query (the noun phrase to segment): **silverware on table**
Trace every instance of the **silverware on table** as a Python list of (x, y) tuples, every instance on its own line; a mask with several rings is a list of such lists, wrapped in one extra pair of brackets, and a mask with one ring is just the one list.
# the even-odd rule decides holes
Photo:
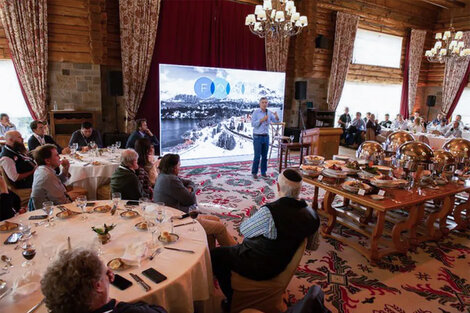
[(43, 299), (29, 310), (28, 309), (27, 313), (33, 313), (35, 311), (44, 303), (45, 299), (44, 297)]
[(153, 260), (153, 259), (160, 250), (162, 248), (157, 248), (151, 255), (149, 258), (149, 260)]
[(191, 225), (195, 223), (195, 221), (191, 221), (191, 222), (180, 224), (175, 225), (172, 227), (178, 227), (187, 225)]
[(129, 273), (132, 278), (139, 284), (148, 292), (150, 289), (151, 291), (151, 287), (140, 278), (137, 274)]
[(2, 299), (14, 289), (10, 288), (1, 295), (0, 296), (0, 301)]
[(117, 205), (115, 204), (114, 204), (110, 212), (112, 216), (113, 215), (114, 215), (117, 209)]
[(90, 165), (92, 163), (88, 162), (82, 165), (85, 166), (83, 167)]
[(177, 251), (189, 253), (196, 253), (192, 250), (189, 250), (176, 248), (170, 247), (164, 247), (165, 249)]

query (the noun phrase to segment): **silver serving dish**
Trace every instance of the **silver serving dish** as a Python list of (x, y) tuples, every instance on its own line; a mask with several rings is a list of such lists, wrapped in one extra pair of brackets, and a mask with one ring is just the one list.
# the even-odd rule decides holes
[(407, 142), (414, 141), (415, 141), (415, 138), (409, 133), (405, 131), (396, 131), (388, 135), (386, 140), (384, 143), (384, 147), (386, 151), (393, 152), (397, 152), (398, 148), (403, 144)]
[(404, 168), (410, 171), (416, 171), (420, 165), (422, 167), (425, 169), (429, 169), (431, 164), (433, 163), (433, 152), (430, 146), (424, 143), (415, 141), (411, 141), (403, 144), (399, 147), (396, 153), (396, 166)]
[(378, 142), (374, 141), (364, 141), (358, 148), (356, 152), (356, 158), (364, 160), (373, 161), (374, 163), (378, 163), (378, 162), (383, 160), (384, 156), (384, 150), (383, 148)]
[(452, 153), (443, 149), (439, 149), (435, 151), (434, 150), (433, 163), (434, 169), (439, 175), (443, 172), (449, 172), (453, 173), (455, 171), (456, 161), (456, 160)]
[(444, 144), (442, 148), (446, 151), (450, 152), (454, 157), (457, 164), (461, 165), (465, 165), (469, 163), (470, 159), (470, 141), (462, 138), (455, 138), (448, 141)]

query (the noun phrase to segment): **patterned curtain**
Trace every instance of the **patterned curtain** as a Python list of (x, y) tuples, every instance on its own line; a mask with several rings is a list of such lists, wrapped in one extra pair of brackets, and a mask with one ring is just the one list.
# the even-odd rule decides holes
[[(443, 86), (442, 105), (442, 111), (447, 115), (458, 92), (462, 81), (464, 79), (470, 60), (462, 61), (459, 62), (451, 60), (446, 62), (445, 69), (445, 73)], [(466, 47), (470, 46), (470, 31), (468, 31), (463, 33), (463, 39)]]
[(38, 120), (46, 120), (47, 116), (46, 98), (47, 88), (48, 43), (47, 18), (47, 0), (0, 0), (0, 18), (3, 25), (20, 85), (27, 104), (33, 119)]
[(409, 52), (409, 65), (408, 72), (409, 76), (408, 85), (408, 100), (409, 112), (413, 112), (413, 109), (415, 102), (420, 70), (421, 65), (423, 56), (425, 38), (426, 36), (426, 31), (413, 29), (412, 28), (411, 32)]
[(350, 63), (352, 59), (355, 38), (359, 20), (358, 16), (340, 12), (338, 12), (337, 15), (335, 35), (335, 40), (328, 89), (328, 94), (327, 98), (328, 108), (331, 111), (335, 111), (340, 100)]
[[(271, 36), (267, 36), (265, 39), (266, 61), (266, 67), (267, 71), (284, 72), (286, 71), (287, 60), (290, 37), (283, 37), (275, 38)], [(280, 4), (279, 0), (273, 0), (272, 5), (273, 9), (278, 10), (281, 4)]]
[[(121, 51), (123, 74), (124, 98), (126, 109), (127, 121), (133, 121), (137, 113), (145, 89), (155, 44), (161, 0), (143, 0), (139, 1), (129, 0), (119, 0), (120, 27)], [(128, 131), (133, 128), (128, 122), (126, 126)]]

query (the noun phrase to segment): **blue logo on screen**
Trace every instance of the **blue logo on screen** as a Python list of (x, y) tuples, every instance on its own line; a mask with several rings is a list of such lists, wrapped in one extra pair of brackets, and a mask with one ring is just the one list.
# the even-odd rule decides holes
[(212, 96), (218, 99), (223, 99), (229, 95), (231, 88), (229, 83), (225, 79), (221, 78), (216, 78), (213, 80), (207, 77), (201, 77), (194, 83), (194, 90), (197, 96), (202, 99), (206, 99)]

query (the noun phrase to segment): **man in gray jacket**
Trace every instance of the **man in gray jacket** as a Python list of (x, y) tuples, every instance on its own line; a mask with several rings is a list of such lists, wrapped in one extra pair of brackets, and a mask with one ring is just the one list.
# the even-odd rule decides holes
[[(30, 205), (30, 209), (42, 209), (42, 203), (46, 201), (52, 201), (54, 205), (63, 204), (71, 202), (70, 198), (66, 191), (64, 184), (70, 176), (69, 171), (70, 164), (68, 160), (64, 159), (61, 162), (57, 149), (55, 145), (50, 144), (46, 144), (39, 147), (34, 151), (34, 156), (36, 161), (39, 166), (34, 173)], [(62, 164), (62, 170), (58, 176), (56, 173), (56, 169)]]

